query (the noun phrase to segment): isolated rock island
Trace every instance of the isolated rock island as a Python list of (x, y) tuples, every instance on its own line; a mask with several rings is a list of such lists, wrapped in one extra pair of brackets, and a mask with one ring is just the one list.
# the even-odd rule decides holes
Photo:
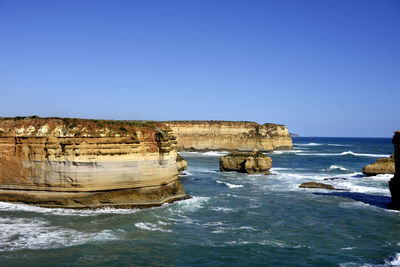
[(367, 176), (374, 176), (380, 174), (394, 174), (395, 172), (395, 165), (394, 154), (393, 154), (388, 158), (380, 158), (374, 163), (370, 164), (366, 166), (362, 169), (363, 174)]
[(242, 173), (255, 174), (270, 174), (269, 171), (271, 167), (272, 163), (271, 158), (265, 155), (259, 151), (254, 151), (249, 153), (243, 152), (234, 152), (220, 158), (220, 162), (219, 166), (221, 171), (234, 171)]
[(139, 122), (27, 117), (23, 118), (0, 118), (0, 201), (34, 204), (45, 207), (79, 208), (118, 207), (125, 208), (157, 206), (169, 202), (187, 197), (178, 177), (179, 172), (186, 168), (185, 161), (181, 158), (177, 158), (175, 138), (165, 124), (153, 122)]
[(267, 123), (261, 125), (255, 122), (237, 121), (169, 121), (164, 123), (170, 127), (174, 136), (176, 136), (178, 150), (198, 150), (202, 151), (211, 150), (240, 151), (253, 151), (253, 149), (266, 152), (276, 150), (289, 150), (293, 149), (292, 140), (285, 125)]

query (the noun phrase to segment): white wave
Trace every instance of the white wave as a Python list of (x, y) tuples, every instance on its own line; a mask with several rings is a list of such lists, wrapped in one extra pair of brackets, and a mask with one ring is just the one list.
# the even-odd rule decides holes
[(319, 146), (324, 144), (318, 143), (308, 143), (306, 144), (296, 144), (294, 145), (301, 146)]
[(382, 158), (387, 157), (387, 158), (391, 155), (385, 154), (373, 154), (361, 153), (357, 153), (350, 151), (344, 151), (346, 152), (336, 153), (299, 153), (296, 155), (307, 156), (342, 156), (349, 155), (367, 157), (371, 157)]
[(230, 152), (226, 151), (215, 151), (199, 152), (195, 151), (191, 152), (185, 151), (187, 152), (180, 152), (178, 153), (184, 157), (187, 156), (223, 156), (228, 154)]
[(338, 170), (336, 169), (344, 171), (348, 170), (348, 169), (342, 166), (338, 165), (332, 165), (326, 170)]
[(393, 178), (394, 175), (392, 174), (379, 174), (375, 176), (368, 176), (363, 179), (367, 178), (365, 179), (371, 179), (377, 181), (388, 181), (392, 178)]
[(389, 259), (385, 259), (385, 266), (400, 266), (400, 253), (396, 253), (394, 257), (390, 257)]
[(179, 209), (180, 208), (185, 211), (195, 211), (201, 208), (203, 208), (203, 205), (211, 198), (207, 197), (198, 197), (194, 196), (192, 198), (180, 201), (176, 203), (176, 205)]
[(151, 231), (171, 232), (173, 232), (170, 230), (161, 228), (160, 225), (165, 225), (163, 224), (158, 224), (160, 223), (155, 224), (146, 222), (138, 222), (140, 223), (135, 223), (135, 226), (140, 229), (142, 230)]
[(205, 226), (214, 226), (223, 225), (223, 223), (218, 221), (216, 222), (211, 222), (203, 224)]
[(95, 241), (115, 240), (119, 238), (110, 230), (106, 230), (95, 233), (87, 233), (81, 232), (71, 229), (50, 225), (48, 221), (36, 218), (26, 218), (2, 217), (0, 220), (0, 251), (9, 251), (23, 249), (48, 249), (73, 246), (80, 245), (88, 242)]
[(362, 177), (364, 176), (362, 172), (353, 172), (355, 173), (341, 174), (340, 177), (345, 178), (353, 178)]
[(231, 232), (234, 231), (246, 230), (247, 231), (257, 231), (257, 229), (253, 227), (249, 226), (233, 227), (226, 227), (220, 226), (216, 228), (217, 229), (212, 232), (215, 233), (221, 233), (229, 231)]
[(350, 145), (338, 144), (326, 144), (329, 146), (334, 146), (341, 147), (348, 146)]
[(256, 231), (257, 231), (257, 229), (253, 227), (249, 226), (242, 226), (237, 229), (243, 230)]
[(214, 207), (216, 208), (212, 208), (210, 209), (216, 211), (229, 212), (234, 210), (230, 208), (220, 207)]
[(339, 182), (338, 184), (338, 188), (345, 189), (346, 189), (352, 192), (362, 193), (366, 193), (381, 194), (386, 195), (390, 194), (389, 189), (374, 187), (370, 186), (356, 185), (346, 181), (347, 182)]
[(273, 151), (273, 154), (283, 154), (298, 153), (303, 152), (305, 151), (300, 149), (296, 149), (294, 150), (277, 150)]
[(223, 156), (228, 154), (230, 152), (224, 151), (207, 151), (209, 152), (205, 152), (201, 153), (202, 155), (209, 156)]
[(217, 180), (216, 183), (221, 184), (223, 184), (230, 188), (239, 188), (243, 187), (243, 185), (229, 184), (231, 183), (220, 181), (221, 180)]
[(126, 209), (108, 208), (110, 207), (95, 209), (91, 209), (77, 210), (73, 209), (53, 208), (47, 208), (39, 207), (31, 205), (10, 203), (4, 202), (0, 202), (0, 211), (17, 211), (32, 212), (46, 214), (50, 214), (64, 216), (95, 216), (103, 214), (129, 214), (134, 213), (140, 211), (140, 209)]
[(272, 167), (272, 168), (269, 170), (273, 172), (273, 171), (277, 172), (278, 171), (287, 171), (291, 169), (289, 168), (285, 168), (275, 167), (277, 168)]

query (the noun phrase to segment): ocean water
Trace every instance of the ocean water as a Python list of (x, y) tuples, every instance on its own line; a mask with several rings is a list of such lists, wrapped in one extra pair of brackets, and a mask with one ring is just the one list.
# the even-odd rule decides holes
[[(225, 152), (209, 152), (205, 153), (185, 152), (180, 154), (188, 160), (189, 168), (181, 178), (184, 189), (194, 198), (155, 208), (139, 210), (106, 209), (94, 210), (74, 210), (50, 209), (0, 202), (0, 266), (187, 266), (393, 266), (400, 265), (400, 213), (388, 209), (390, 195), (387, 184), (390, 175), (366, 177), (360, 172), (364, 165), (374, 162), (379, 157), (387, 157), (394, 151), (390, 139), (333, 138), (294, 138), (294, 151), (277, 151), (271, 154), (273, 162), (272, 175), (250, 175), (234, 173), (222, 173), (218, 171), (219, 158)], [(344, 191), (331, 191), (320, 189), (300, 189), (297, 185), (308, 181), (315, 181), (330, 184)], [(332, 180), (323, 179), (340, 178)]]

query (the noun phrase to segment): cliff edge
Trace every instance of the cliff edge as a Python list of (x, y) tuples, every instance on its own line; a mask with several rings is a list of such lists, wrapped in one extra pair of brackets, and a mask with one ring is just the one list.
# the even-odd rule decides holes
[(187, 197), (178, 178), (178, 174), (183, 168), (177, 164), (176, 142), (168, 127), (161, 123), (73, 119), (28, 117), (22, 118), (0, 118), (0, 201), (34, 204), (45, 207), (84, 208), (94, 208), (108, 206), (127, 208), (155, 206)]
[(286, 127), (287, 126), (268, 123), (261, 125), (257, 123), (253, 122), (225, 121), (169, 121), (164, 123), (169, 126), (177, 139), (177, 146), (178, 150), (225, 150), (252, 151), (256, 149), (260, 151), (289, 150), (293, 149), (292, 140)]

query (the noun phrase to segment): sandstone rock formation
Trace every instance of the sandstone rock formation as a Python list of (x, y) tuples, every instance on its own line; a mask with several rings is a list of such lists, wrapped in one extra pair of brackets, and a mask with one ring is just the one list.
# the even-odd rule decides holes
[(176, 142), (169, 132), (169, 128), (160, 123), (112, 121), (31, 117), (25, 118), (0, 119), (0, 201), (34, 204), (45, 207), (84, 208), (94, 208), (107, 206), (122, 207), (145, 207), (158, 205), (187, 197), (177, 176), (183, 168), (182, 160), (177, 164)]
[(389, 181), (389, 187), (391, 194), (392, 199), (391, 200), (391, 208), (400, 210), (400, 131), (396, 131), (394, 136), (392, 140), (392, 142), (394, 145), (395, 153), (394, 151), (395, 167), (395, 174), (393, 178)]
[(316, 188), (332, 190), (336, 190), (332, 185), (324, 184), (325, 183), (310, 182), (306, 182), (299, 185), (299, 188)]
[(182, 155), (177, 154), (177, 158), (176, 159), (178, 167), (178, 172), (180, 173), (187, 169), (188, 167), (187, 161), (181, 156)]
[(234, 171), (242, 173), (255, 174), (255, 173), (268, 174), (271, 167), (272, 161), (270, 157), (266, 156), (261, 152), (257, 151), (254, 151), (250, 153), (242, 152), (237, 152), (231, 153), (225, 156), (221, 157), (220, 162), (220, 171)]
[(370, 164), (366, 166), (362, 169), (363, 174), (367, 175), (368, 176), (374, 176), (380, 174), (393, 174), (395, 173), (395, 169), (394, 154), (389, 158), (380, 158), (374, 163)]
[(224, 121), (171, 121), (165, 123), (171, 128), (173, 133), (177, 138), (177, 146), (178, 150), (224, 150), (231, 151), (235, 150), (242, 151), (251, 151), (254, 149), (261, 151), (286, 150), (292, 149), (292, 141), (286, 126), (282, 125), (268, 123), (261, 125), (254, 122)]

